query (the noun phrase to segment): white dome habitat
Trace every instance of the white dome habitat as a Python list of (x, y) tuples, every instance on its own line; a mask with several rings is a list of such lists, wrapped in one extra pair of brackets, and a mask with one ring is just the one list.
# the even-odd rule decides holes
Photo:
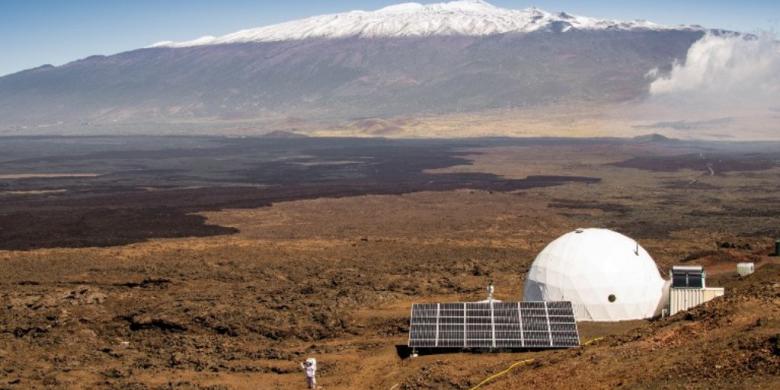
[(578, 321), (619, 321), (651, 318), (660, 314), (666, 282), (662, 278), (653, 259), (635, 240), (618, 233), (604, 229), (579, 229), (562, 236), (551, 243), (536, 257), (525, 282), (524, 301), (571, 301)]

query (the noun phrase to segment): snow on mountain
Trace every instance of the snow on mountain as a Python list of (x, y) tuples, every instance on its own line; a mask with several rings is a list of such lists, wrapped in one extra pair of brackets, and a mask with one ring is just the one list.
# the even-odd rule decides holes
[(407, 3), (391, 6), (375, 11), (359, 11), (319, 16), (258, 28), (244, 30), (219, 37), (205, 36), (191, 41), (179, 42), (168, 41), (156, 43), (151, 47), (185, 47), (253, 42), (272, 42), (300, 40), (313, 38), (378, 37), (420, 37), (442, 35), (482, 36), (507, 33), (524, 33), (547, 30), (565, 32), (573, 29), (580, 30), (657, 30), (680, 29), (680, 27), (669, 27), (642, 20), (627, 22), (598, 19), (561, 13), (551, 13), (535, 8), (520, 10), (500, 8), (481, 0), (462, 0), (444, 3), (430, 4)]

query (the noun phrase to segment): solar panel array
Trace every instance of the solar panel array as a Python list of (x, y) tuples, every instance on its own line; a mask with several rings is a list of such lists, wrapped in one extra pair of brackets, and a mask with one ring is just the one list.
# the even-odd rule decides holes
[(492, 302), (413, 304), (410, 323), (409, 348), (464, 348), (487, 349), (532, 348), (569, 348), (579, 346), (579, 336), (571, 302)]

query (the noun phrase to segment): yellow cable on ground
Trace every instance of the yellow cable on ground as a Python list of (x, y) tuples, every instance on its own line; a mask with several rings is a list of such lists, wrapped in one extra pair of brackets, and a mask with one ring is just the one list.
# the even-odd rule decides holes
[(527, 364), (531, 363), (536, 359), (529, 359), (517, 362), (516, 362), (511, 365), (505, 370), (491, 376), (487, 378), (469, 390), (476, 390), (485, 384), (501, 376), (506, 374), (516, 367)]
[[(497, 378), (506, 374), (515, 368), (519, 366), (526, 365), (533, 362), (535, 359), (529, 359), (517, 362), (516, 362), (511, 365), (506, 369), (502, 371), (487, 378), (475, 386), (469, 390), (476, 390), (487, 383)], [(603, 339), (605, 337), (597, 337), (586, 342), (581, 346), (586, 346)]]
[(598, 337), (593, 339), (592, 339), (588, 341), (583, 344), (582, 345), (582, 346), (586, 346), (591, 344), (597, 341), (604, 339), (604, 337)]

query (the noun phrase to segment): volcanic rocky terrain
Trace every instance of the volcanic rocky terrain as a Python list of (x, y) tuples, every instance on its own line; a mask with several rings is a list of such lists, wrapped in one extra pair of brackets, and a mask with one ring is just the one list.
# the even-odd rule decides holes
[[(267, 388), (294, 389), (305, 385), (297, 363), (310, 356), (318, 358), (323, 388), (469, 388), (518, 361), (534, 360), (486, 384), (484, 388), (776, 388), (780, 382), (780, 264), (770, 253), (780, 230), (778, 145), (677, 142), (656, 137), (644, 139), (411, 141), (298, 139), (112, 138), (16, 138), (3, 143), (0, 201), (0, 388), (247, 389)], [(524, 278), (533, 258), (550, 240), (577, 227), (609, 227), (636, 238), (654, 257), (664, 277), (672, 264), (704, 264), (709, 274), (708, 285), (726, 287), (726, 296), (670, 318), (614, 324), (580, 323), (583, 348), (558, 351), (436, 354), (409, 359), (405, 353), (410, 305), (414, 302), (480, 300), (489, 281), (495, 284), (499, 300), (519, 300)], [(755, 261), (758, 272), (743, 279), (735, 275), (736, 262)]]

